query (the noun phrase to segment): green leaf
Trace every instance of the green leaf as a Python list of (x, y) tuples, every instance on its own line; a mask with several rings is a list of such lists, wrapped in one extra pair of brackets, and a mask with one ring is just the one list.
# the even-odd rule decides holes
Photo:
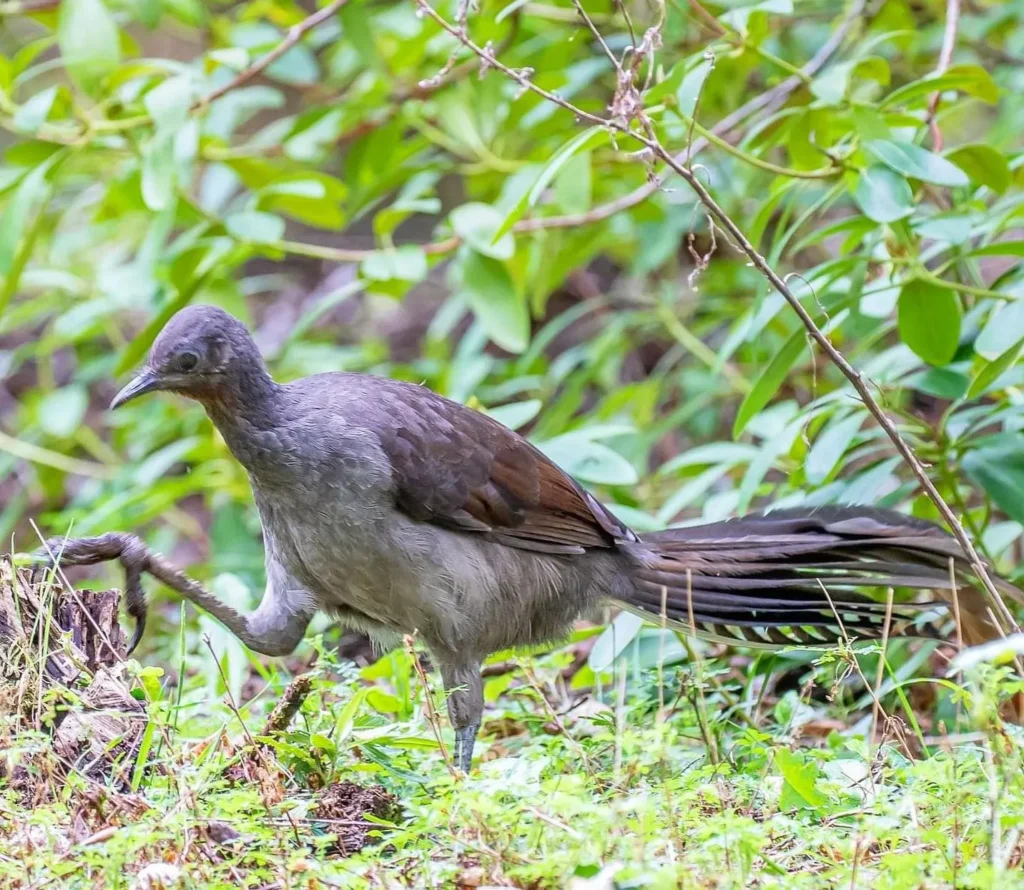
[(460, 265), (461, 285), (459, 292), (470, 307), (492, 341), (507, 351), (518, 354), (525, 350), (529, 342), (530, 326), (529, 312), (525, 301), (517, 291), (506, 266), (500, 261), (471, 250), (466, 250)]
[(574, 136), (557, 151), (543, 168), (535, 181), (514, 206), (496, 232), (493, 240), (497, 242), (501, 237), (508, 233), (525, 212), (536, 204), (557, 174), (573, 156), (579, 152), (593, 148), (608, 141), (610, 137), (607, 129), (601, 126), (594, 126)]
[(638, 476), (632, 464), (616, 451), (579, 433), (568, 433), (538, 444), (542, 451), (571, 475), (583, 481), (606, 485), (634, 485), (638, 480)]
[(0, 273), (3, 277), (3, 283), (0, 289), (0, 316), (4, 312), (17, 290), (21, 276), (28, 262), (46, 217), (45, 208), (41, 206), (49, 197), (54, 184), (46, 176), (58, 169), (70, 155), (69, 150), (61, 150), (56, 152), (25, 175), (0, 216)]
[(675, 92), (678, 112), (689, 119), (694, 115), (705, 82), (712, 68), (710, 60), (704, 59), (692, 69), (685, 74)]
[(878, 223), (890, 223), (908, 216), (914, 211), (913, 197), (909, 184), (902, 176), (883, 165), (874, 165), (859, 172), (853, 195), (854, 200), (866, 216)]
[(832, 418), (816, 439), (804, 462), (804, 468), (808, 483), (819, 484), (826, 480), (843, 457), (850, 443), (859, 431), (863, 423), (863, 414), (855, 413), (847, 416)]
[(1020, 523), (1024, 523), (1024, 441), (1018, 432), (988, 439), (990, 444), (967, 452), (963, 462), (964, 471), (988, 493), (994, 503), (1010, 517)]
[(998, 195), (1004, 193), (1011, 183), (1011, 173), (1008, 162), (1004, 155), (989, 145), (978, 143), (958, 147), (946, 154), (946, 158), (962, 170), (972, 182), (986, 186)]
[(337, 752), (337, 748), (333, 740), (321, 733), (312, 733), (309, 738), (310, 744), (313, 748), (323, 751), (329, 757), (334, 757)]
[(367, 291), (383, 294), (394, 297), (401, 297), (412, 285), (421, 281), (426, 277), (428, 270), (427, 258), (423, 250), (415, 245), (403, 245), (397, 248), (376, 251), (362, 261), (360, 268), (361, 275), (368, 280)]
[(953, 290), (929, 282), (913, 279), (902, 287), (898, 303), (898, 327), (901, 338), (920, 358), (932, 365), (942, 366), (948, 363), (955, 354), (959, 343), (961, 328), (961, 309), (958, 297)]
[(315, 55), (304, 44), (300, 43), (293, 46), (267, 67), (266, 72), (267, 76), (273, 79), (292, 86), (304, 86), (316, 83), (320, 75), (319, 68)]
[(140, 22), (148, 29), (155, 29), (158, 25), (163, 11), (162, 7), (164, 0), (136, 0), (136, 13)]
[(362, 687), (356, 689), (351, 698), (345, 705), (339, 714), (335, 724), (335, 738), (338, 745), (346, 739), (352, 730), (357, 713), (362, 706), (369, 691), (370, 687)]
[(882, 102), (882, 107), (897, 104), (904, 104), (916, 99), (928, 96), (937, 91), (956, 90), (975, 96), (993, 105), (999, 99), (999, 89), (989, 73), (978, 65), (957, 65), (951, 67), (941, 75), (932, 75), (906, 85), (890, 93)]
[(758, 454), (758, 448), (745, 443), (715, 442), (689, 449), (659, 467), (656, 474), (660, 476), (669, 475), (680, 469), (718, 464), (731, 466), (735, 464), (749, 462)]
[(391, 714), (398, 714), (402, 709), (402, 701), (396, 696), (376, 688), (370, 688), (366, 696), (366, 703), (372, 708), (380, 713)]
[(145, 107), (153, 119), (158, 131), (175, 131), (184, 124), (188, 116), (192, 99), (192, 78), (187, 75), (180, 75), (166, 79), (149, 91), (144, 98)]
[(80, 88), (88, 92), (92, 91), (101, 79), (116, 69), (120, 62), (120, 41), (117, 27), (112, 15), (101, 0), (64, 0), (60, 5), (57, 30), (58, 43), (63, 60), (69, 74)]
[(855, 62), (844, 62), (829, 66), (812, 80), (809, 87), (813, 96), (831, 107), (840, 104), (844, 99), (849, 88), (850, 78)]
[(790, 369), (806, 348), (806, 332), (801, 328), (791, 336), (775, 356), (747, 394), (740, 406), (733, 427), (733, 437), (738, 438), (751, 419), (763, 409), (778, 392)]
[(882, 85), (888, 85), (892, 79), (889, 64), (885, 58), (880, 56), (866, 56), (857, 60), (854, 65), (854, 73), (866, 80), (870, 80)]
[(57, 96), (57, 86), (52, 86), (35, 94), (16, 110), (13, 120), (13, 126), (18, 132), (31, 134), (37, 132), (48, 117)]
[[(889, 64), (883, 58), (876, 56), (868, 56), (858, 60), (839, 63), (829, 66), (824, 72), (813, 79), (810, 85), (810, 89), (813, 95), (824, 103), (831, 106), (839, 105), (850, 92), (852, 78), (855, 74), (863, 80), (870, 80), (887, 86), (890, 80)], [(859, 106), (855, 106), (855, 113)]]
[(84, 385), (78, 384), (71, 385), (50, 391), (40, 401), (37, 412), (37, 417), (40, 427), (51, 436), (65, 438), (72, 436), (83, 421), (88, 405), (88, 394)]
[[(704, 79), (710, 69), (710, 62), (706, 60), (699, 60), (695, 63), (692, 58), (685, 58), (676, 63), (664, 78), (649, 89), (644, 95), (645, 103), (649, 106), (657, 104), (669, 96), (675, 94), (678, 102), (678, 93), (683, 82), (688, 77), (688, 70), (692, 65), (691, 75), (701, 72), (698, 76), (700, 81)], [(682, 109), (687, 115), (692, 115), (693, 110), (692, 105), (689, 110)]]
[(800, 805), (806, 808), (819, 808), (829, 801), (829, 797), (819, 789), (818, 782), (821, 777), (820, 770), (816, 764), (785, 748), (775, 748), (775, 761), (788, 789), (794, 793)]
[(291, 174), (291, 178), (281, 178), (281, 173), (258, 191), (260, 209), (273, 211), (287, 215), (317, 228), (338, 230), (344, 227), (346, 219), (343, 209), (348, 190), (340, 180), (320, 172), (307, 170)]
[(517, 430), (524, 426), (536, 417), (544, 405), (540, 399), (531, 399), (525, 401), (512, 403), (489, 409), (485, 412), (491, 417), (510, 429)]
[(998, 380), (1008, 369), (1014, 365), (1024, 349), (1024, 336), (1016, 342), (995, 359), (982, 366), (968, 388), (967, 397), (973, 398), (987, 391), (990, 386)]
[(588, 657), (588, 664), (595, 673), (600, 673), (611, 668), (615, 661), (638, 634), (644, 623), (643, 618), (631, 612), (625, 611), (619, 613), (594, 644)]
[(969, 385), (968, 377), (950, 367), (929, 367), (915, 374), (904, 378), (904, 386), (937, 398), (951, 401), (958, 400), (966, 396)]
[(157, 314), (124, 350), (115, 367), (114, 374), (119, 375), (138, 364), (169, 319), (179, 310), (190, 303), (199, 289), (220, 265), (223, 259), (234, 245), (226, 238), (221, 238), (213, 241), (198, 261), (191, 265), (189, 277), (182, 287), (179, 293), (165, 303)]
[(258, 243), (271, 243), (280, 241), (285, 231), (285, 221), (277, 215), (261, 211), (240, 211), (227, 216), (224, 221), (225, 227), (229, 234), (240, 240)]
[(33, 210), (48, 192), (50, 187), (46, 177), (53, 165), (48, 162), (31, 169), (22, 179), (0, 216), (0, 275), (7, 276), (11, 271), (20, 241), (28, 224), (28, 219)]
[(453, 229), (467, 244), (480, 253), (498, 260), (506, 260), (511, 258), (515, 251), (515, 241), (513, 235), (508, 233), (496, 238), (496, 234), (502, 226), (503, 219), (501, 214), (491, 205), (478, 202), (473, 202), (454, 208), (449, 217)]
[(974, 343), (974, 351), (983, 358), (994, 361), (1014, 345), (1024, 327), (1024, 300), (1015, 300), (996, 308), (989, 317)]
[(971, 250), (965, 255), (970, 256), (1011, 256), (1024, 257), (1024, 240), (1007, 240), (985, 245)]
[(177, 176), (176, 166), (174, 160), (174, 133), (168, 131), (159, 133), (153, 137), (143, 150), (143, 157), (141, 187), (143, 199), (147, 207), (153, 211), (160, 211), (169, 207), (174, 200)]
[(890, 139), (890, 131), (885, 119), (885, 116), (873, 108), (859, 105), (855, 105), (851, 110), (852, 117), (856, 131), (863, 140), (884, 139)]
[(939, 185), (952, 187), (968, 185), (970, 181), (964, 171), (944, 158), (909, 142), (885, 140), (872, 140), (865, 143), (866, 149), (891, 169), (906, 176)]
[(592, 166), (592, 153), (584, 150), (569, 161), (555, 180), (555, 198), (561, 209), (570, 214), (582, 214), (590, 209), (592, 202), (593, 183)]
[(364, 66), (371, 70), (386, 73), (387, 67), (376, 45), (376, 31), (374, 18), (365, 7), (352, 3), (345, 3), (338, 13), (342, 28), (342, 35), (347, 41), (348, 45), (355, 50)]
[(749, 42), (756, 44), (766, 36), (768, 14), (789, 15), (793, 14), (793, 5), (792, 0), (762, 0), (762, 2), (731, 9), (721, 16), (721, 20), (748, 38)]

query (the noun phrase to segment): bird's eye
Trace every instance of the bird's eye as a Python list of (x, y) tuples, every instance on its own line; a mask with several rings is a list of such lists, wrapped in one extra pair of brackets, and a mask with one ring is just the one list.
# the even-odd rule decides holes
[(198, 365), (200, 360), (197, 353), (190, 351), (184, 351), (176, 359), (177, 370), (184, 372), (189, 372), (194, 370)]

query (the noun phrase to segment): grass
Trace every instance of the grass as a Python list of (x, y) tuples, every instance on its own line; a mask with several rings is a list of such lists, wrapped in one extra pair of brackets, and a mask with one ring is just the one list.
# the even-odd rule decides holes
[[(4, 686), (0, 718), (0, 888), (305, 888), (330, 887), (711, 888), (1003, 888), (1023, 886), (1021, 832), (1024, 828), (1024, 738), (1019, 727), (1000, 720), (998, 705), (1021, 687), (1007, 670), (981, 661), (962, 683), (902, 681), (897, 692), (881, 690), (879, 714), (861, 678), (876, 674), (878, 649), (783, 654), (769, 662), (698, 644), (701, 657), (688, 665), (656, 627), (644, 632), (607, 675), (593, 675), (583, 657), (593, 638), (586, 630), (557, 651), (496, 661), (487, 680), (489, 703), (477, 765), (470, 777), (453, 776), (437, 747), (450, 737), (432, 674), (419, 672), (409, 649), (394, 652), (361, 669), (334, 658), (318, 636), (294, 666), (250, 660), (239, 645), (199, 638), (182, 624), (178, 668), (172, 675), (130, 660), (125, 681), (147, 702), (149, 721), (137, 744), (110, 746), (112, 766), (101, 779), (81, 761), (72, 768), (54, 753), (44, 710), (29, 706), (8, 668)], [(274, 704), (283, 698), (300, 707), (286, 729)], [(916, 665), (907, 646), (889, 653), (892, 665)], [(654, 642), (658, 656), (649, 668), (641, 656)], [(949, 727), (933, 722), (940, 713), (951, 715)], [(866, 740), (877, 720), (879, 745)]]

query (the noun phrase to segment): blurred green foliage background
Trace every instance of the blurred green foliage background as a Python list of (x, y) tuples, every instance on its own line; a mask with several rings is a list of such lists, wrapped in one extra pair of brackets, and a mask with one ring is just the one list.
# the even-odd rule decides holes
[[(1007, 577), (1024, 577), (1024, 0), (518, 0), (438, 0), (448, 33), (414, 0), (0, 0), (0, 536), (6, 550), (30, 551), (49, 535), (133, 530), (240, 609), (256, 603), (263, 585), (262, 545), (247, 479), (197, 404), (157, 395), (110, 414), (105, 407), (171, 314), (191, 302), (216, 303), (246, 320), (278, 379), (346, 368), (421, 382), (521, 430), (640, 532), (783, 504), (880, 504), (937, 520), (937, 512), (844, 377), (809, 341), (801, 322), (680, 180), (632, 138), (588, 123), (514, 82), (463, 45), (458, 34), (588, 114), (616, 117), (686, 162), (866, 380), (985, 556)], [(488, 664), (482, 764), (467, 781), (449, 776), (423, 711), (426, 681), (405, 649), (380, 658), (324, 620), (289, 663), (254, 658), (219, 626), (155, 590), (149, 630), (127, 673), (147, 708), (141, 740), (101, 784), (76, 770), (50, 774), (55, 696), (18, 675), (0, 713), (0, 884), (122, 888), (137, 872), (172, 863), (189, 886), (481, 886), (609, 888), (614, 887), (1011, 887), (1020, 874), (1024, 768), (1019, 729), (999, 723), (998, 705), (1021, 685), (977, 649), (949, 668), (952, 648), (933, 641), (878, 648), (756, 655), (703, 645), (620, 616), (610, 631), (585, 626), (553, 653)], [(403, 807), (384, 845), (343, 860), (313, 805), (348, 777), (385, 785)], [(240, 781), (239, 720), (250, 743), (273, 701), (315, 656), (309, 696), (291, 727), (256, 748), (274, 765)], [(80, 585), (118, 586), (113, 567), (68, 572)], [(14, 766), (37, 781), (38, 808), (27, 803)]]
[[(771, 504), (873, 503), (935, 518), (935, 510), (837, 370), (811, 348), (798, 319), (708, 217), (689, 189), (623, 136), (590, 127), (491, 69), (409, 2), (211, 2), (192, 0), (28, 0), (0, 3), (0, 369), (0, 536), (19, 551), (35, 548), (38, 535), (132, 529), (241, 606), (255, 601), (262, 586), (262, 552), (247, 480), (196, 404), (155, 397), (111, 416), (104, 407), (171, 313), (191, 302), (213, 302), (246, 319), (279, 379), (346, 368), (422, 382), (522, 430), (641, 532), (676, 522), (721, 518)], [(467, 11), (471, 39), (581, 108), (605, 116), (617, 93), (612, 56), (635, 60), (646, 121), (663, 145), (684, 157), (876, 391), (988, 557), (1011, 575), (1019, 562), (1024, 511), (1024, 235), (1023, 231), (1024, 2), (965, 3), (952, 36), (941, 1), (911, 2), (587, 2), (601, 45), (570, 2), (484, 0)], [(176, 650), (176, 610), (166, 610), (144, 643), (155, 657)], [(436, 8), (451, 23), (465, 10), (445, 1)]]

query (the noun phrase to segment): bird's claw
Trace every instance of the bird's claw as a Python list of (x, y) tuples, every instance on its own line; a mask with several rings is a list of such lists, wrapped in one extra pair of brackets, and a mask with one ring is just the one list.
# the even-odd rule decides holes
[(43, 549), (35, 554), (35, 560), (29, 568), (29, 582), (34, 585), (42, 583), (48, 573), (55, 572), (57, 565), (89, 565), (114, 559), (120, 562), (125, 571), (124, 600), (127, 614), (135, 620), (135, 626), (125, 654), (131, 655), (139, 644), (146, 628), (147, 604), (141, 580), (147, 565), (148, 552), (140, 539), (135, 535), (112, 533), (100, 537), (79, 539), (53, 538), (46, 542)]
[(126, 651), (126, 657), (131, 656), (139, 644), (145, 631), (146, 623), (146, 615), (144, 610), (141, 614), (132, 616), (135, 620), (135, 624), (132, 636), (128, 644)]

